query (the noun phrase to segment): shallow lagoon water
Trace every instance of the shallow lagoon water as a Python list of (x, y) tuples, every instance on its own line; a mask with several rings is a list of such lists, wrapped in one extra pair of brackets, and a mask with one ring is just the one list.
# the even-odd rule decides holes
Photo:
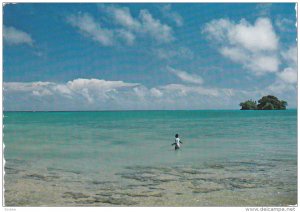
[[(130, 111), (108, 112), (5, 112), (4, 124), (5, 164), (5, 206), (11, 206), (263, 206), (297, 205), (297, 110), (275, 111), (223, 111)], [(179, 151), (174, 151), (172, 144), (175, 133), (179, 133), (184, 145)]]

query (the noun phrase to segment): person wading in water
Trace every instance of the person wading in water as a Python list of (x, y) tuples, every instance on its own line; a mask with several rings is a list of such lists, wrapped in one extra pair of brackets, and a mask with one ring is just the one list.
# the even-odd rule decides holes
[(175, 142), (171, 145), (175, 145), (175, 150), (179, 149), (180, 148), (180, 144), (182, 144), (182, 142), (181, 142), (178, 134), (176, 134), (175, 137)]

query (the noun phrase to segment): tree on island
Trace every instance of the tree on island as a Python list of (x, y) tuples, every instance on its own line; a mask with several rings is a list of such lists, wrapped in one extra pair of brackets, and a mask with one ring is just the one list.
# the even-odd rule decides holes
[(250, 100), (240, 103), (241, 109), (242, 110), (285, 110), (287, 105), (287, 102), (282, 100), (279, 100), (277, 97), (271, 95), (265, 96), (264, 96), (259, 100), (257, 105), (256, 101)]
[(277, 97), (270, 95), (262, 97), (260, 100), (258, 100), (259, 105), (258, 103), (257, 108), (260, 110), (285, 110), (287, 105), (287, 102), (282, 100), (281, 102)]
[(257, 105), (256, 101), (251, 100), (247, 100), (247, 101), (240, 103), (241, 109), (242, 110), (257, 110)]

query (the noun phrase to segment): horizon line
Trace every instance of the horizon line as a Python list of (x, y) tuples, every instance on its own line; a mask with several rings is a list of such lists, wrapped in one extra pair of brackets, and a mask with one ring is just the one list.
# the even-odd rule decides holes
[[(2, 110), (4, 112), (116, 112), (141, 111), (203, 111), (208, 110), (212, 111), (221, 110), (230, 110), (239, 111), (242, 109), (141, 109), (137, 110), (131, 109), (126, 110), (6, 110), (8, 111)], [(285, 109), (288, 110), (297, 110), (297, 108), (288, 108), (290, 109)], [(242, 111), (246, 111), (248, 110), (244, 110)], [(255, 110), (251, 110), (249, 111), (253, 111)], [(260, 111), (262, 110), (258, 110), (256, 111)], [(261, 111), (265, 111), (267, 110), (263, 110)]]

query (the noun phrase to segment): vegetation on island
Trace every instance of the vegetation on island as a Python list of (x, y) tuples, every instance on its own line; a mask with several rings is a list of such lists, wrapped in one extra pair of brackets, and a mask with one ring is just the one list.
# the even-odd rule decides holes
[(242, 110), (285, 110), (287, 105), (287, 102), (283, 100), (279, 100), (277, 97), (270, 95), (266, 96), (263, 96), (260, 100), (259, 98), (258, 103), (256, 101), (250, 100), (245, 101), (240, 103), (241, 109)]

